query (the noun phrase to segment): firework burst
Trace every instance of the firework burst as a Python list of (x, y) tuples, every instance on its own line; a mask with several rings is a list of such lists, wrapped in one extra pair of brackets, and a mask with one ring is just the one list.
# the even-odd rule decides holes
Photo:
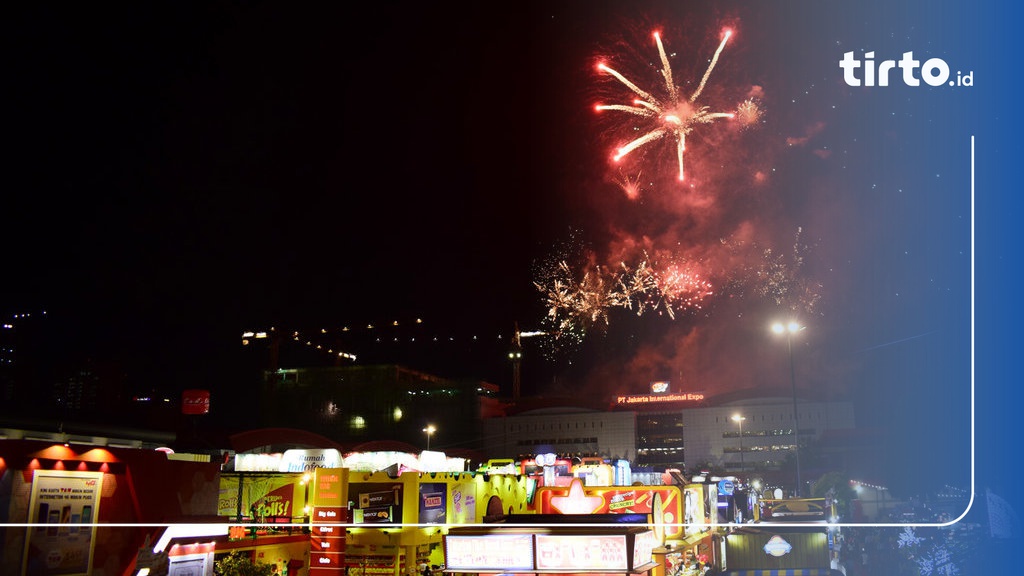
[(598, 64), (598, 70), (617, 79), (637, 96), (630, 104), (599, 104), (594, 107), (598, 111), (618, 111), (642, 119), (646, 125), (646, 130), (643, 134), (619, 147), (612, 158), (617, 162), (637, 149), (666, 137), (675, 139), (679, 181), (684, 180), (684, 156), (686, 137), (696, 126), (711, 123), (721, 118), (733, 118), (736, 114), (732, 112), (711, 112), (709, 106), (701, 105), (698, 101), (725, 46), (732, 34), (731, 30), (725, 29), (722, 39), (695, 91), (687, 97), (681, 94), (673, 79), (671, 67), (659, 33), (653, 33), (660, 57), (662, 66), (661, 72), (664, 82), (664, 94), (658, 97), (643, 89), (620, 73), (603, 63)]
[(747, 99), (738, 106), (735, 117), (740, 126), (744, 128), (748, 128), (758, 123), (763, 115), (763, 111), (759, 104), (754, 99)]
[(700, 309), (705, 298), (713, 294), (712, 284), (701, 276), (695, 267), (685, 263), (662, 266), (651, 262), (646, 256), (636, 267), (622, 262), (616, 271), (600, 266), (592, 266), (577, 277), (567, 262), (562, 261), (533, 284), (543, 296), (547, 312), (546, 323), (552, 327), (554, 333), (579, 334), (596, 327), (608, 327), (610, 311), (617, 309), (631, 310), (639, 316), (647, 312), (663, 313), (674, 319), (679, 311)]
[(820, 296), (821, 284), (807, 278), (803, 273), (805, 257), (810, 248), (801, 241), (802, 228), (798, 228), (791, 253), (788, 255), (774, 251), (770, 248), (764, 249), (762, 262), (755, 272), (757, 294), (779, 306), (784, 306), (792, 310), (812, 314), (817, 312)]
[(636, 176), (632, 177), (620, 172), (620, 176), (613, 181), (622, 189), (622, 190), (628, 199), (634, 201), (638, 199), (642, 190), (640, 182), (642, 173), (638, 173)]
[(681, 265), (669, 265), (657, 276), (658, 292), (661, 296), (663, 306), (669, 316), (674, 319), (676, 310), (699, 310), (705, 298), (713, 294), (712, 286), (710, 282), (702, 277), (700, 273), (691, 266)]

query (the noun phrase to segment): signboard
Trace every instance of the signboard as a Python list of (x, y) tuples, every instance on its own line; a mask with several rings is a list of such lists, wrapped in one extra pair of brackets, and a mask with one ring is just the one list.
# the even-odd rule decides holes
[(237, 472), (278, 472), (281, 466), (283, 454), (279, 453), (271, 454), (236, 454), (234, 458), (234, 470)]
[(600, 572), (622, 572), (628, 569), (627, 542), (626, 535), (600, 535), (596, 534), (576, 535), (556, 535), (536, 534), (536, 566), (538, 570), (565, 570), (572, 569), (577, 572), (595, 571)]
[(345, 562), (346, 542), (344, 524), (348, 522), (347, 469), (318, 467), (314, 469), (312, 486), (310, 491), (311, 515), (310, 563), (309, 572), (310, 576), (342, 576), (345, 572)]
[(398, 504), (396, 491), (389, 490), (387, 491), (365, 492), (359, 494), (359, 506), (364, 508), (377, 506), (392, 505)]
[(661, 544), (653, 531), (647, 531), (635, 535), (633, 549), (632, 568), (643, 566), (654, 562), (653, 549)]
[(496, 570), (511, 572), (532, 571), (534, 567), (534, 550), (532, 534), (449, 535), (444, 536), (446, 570), (458, 572), (470, 572)]
[(446, 521), (447, 486), (443, 483), (421, 483), (419, 486), (419, 523), (444, 524)]
[(349, 483), (348, 488), (351, 502), (353, 506), (351, 513), (354, 523), (401, 523), (403, 518), (402, 493), (403, 489), (401, 483), (370, 483)]
[(733, 481), (728, 479), (723, 479), (718, 482), (718, 493), (721, 495), (732, 495), (735, 490), (735, 485)]
[(697, 484), (689, 485), (684, 488), (684, 514), (683, 519), (685, 526), (684, 532), (687, 537), (701, 531), (707, 522), (704, 508), (703, 485)]
[(190, 389), (182, 391), (181, 410), (182, 414), (191, 415), (209, 414), (210, 406), (210, 392), (206, 390)]
[(296, 519), (301, 520), (306, 503), (306, 491), (296, 475), (282, 475), (246, 477), (240, 488), (240, 478), (236, 476), (221, 476), (219, 486), (218, 515), (232, 517), (238, 516), (256, 520), (260, 522), (289, 522)]
[(476, 485), (473, 480), (452, 483), (449, 488), (451, 501), (451, 510), (452, 516), (451, 520), (453, 524), (465, 524), (477, 522), (476, 513)]
[(261, 496), (253, 499), (249, 506), (250, 516), (260, 522), (290, 522), (293, 517), (301, 519), (305, 505), (304, 490), (300, 490), (301, 484), (293, 481), (282, 484)]
[(664, 524), (665, 534), (671, 537), (679, 536), (681, 532), (680, 522), (684, 520), (683, 495), (679, 487), (670, 485), (659, 486), (583, 486), (577, 478), (569, 487), (544, 486), (537, 489), (536, 499), (539, 512), (545, 514), (573, 513), (614, 514), (649, 514), (660, 523)]
[(33, 473), (29, 510), (29, 521), (35, 527), (28, 529), (22, 565), (24, 576), (62, 576), (85, 575), (89, 573), (93, 554), (95, 530), (94, 524), (98, 516), (103, 473), (93, 472), (35, 469)]
[(703, 401), (706, 397), (701, 393), (665, 393), (654, 395), (628, 395), (616, 397), (616, 404), (621, 405), (631, 405), (655, 403), (690, 402), (696, 402)]
[(779, 535), (773, 535), (763, 547), (763, 550), (769, 555), (776, 557), (780, 557), (785, 555), (792, 551), (792, 545)]
[(337, 449), (290, 449), (285, 451), (279, 463), (278, 472), (304, 472), (319, 468), (343, 468), (343, 457)]
[(357, 508), (353, 510), (353, 522), (357, 524), (368, 523), (392, 523), (396, 521), (394, 510), (392, 506), (372, 506), (374, 507)]
[(348, 470), (341, 468), (334, 469), (322, 468), (317, 468), (314, 472), (313, 485), (310, 493), (311, 503), (316, 506), (326, 506), (343, 507), (348, 505), (348, 494), (346, 489), (347, 485)]

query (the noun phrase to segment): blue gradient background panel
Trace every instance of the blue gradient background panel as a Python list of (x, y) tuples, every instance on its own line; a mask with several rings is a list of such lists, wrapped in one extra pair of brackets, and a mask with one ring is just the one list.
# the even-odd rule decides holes
[[(997, 533), (968, 553), (977, 560), (960, 574), (1018, 573), (1022, 502), (1022, 395), (1024, 390), (1021, 298), (1022, 240), (1020, 76), (1021, 7), (1011, 3), (987, 2), (791, 2), (715, 4), (713, 8), (740, 21), (736, 44), (755, 46), (746, 53), (733, 45), (728, 55), (764, 72), (767, 115), (801, 147), (800, 131), (811, 137), (817, 158), (791, 156), (779, 165), (774, 185), (793, 190), (792, 209), (830, 246), (832, 279), (850, 287), (822, 321), (831, 325), (830, 347), (852, 368), (850, 390), (860, 427), (883, 430), (884, 440), (876, 449), (877, 458), (894, 490), (935, 494), (949, 487), (973, 487), (974, 497), (963, 521)], [(849, 86), (839, 65), (847, 51), (863, 63), (870, 51), (876, 67), (884, 60), (900, 60), (907, 51), (920, 63), (936, 57), (948, 65), (950, 77), (942, 86), (906, 86), (900, 67), (889, 73), (889, 86)], [(974, 193), (972, 206), (972, 137), (974, 141)], [(989, 494), (1007, 507), (990, 506)], [(862, 537), (870, 528), (850, 528)], [(883, 566), (871, 573), (888, 574)], [(863, 64), (856, 76), (865, 79)]]
[[(807, 339), (826, 354), (854, 405), (858, 427), (882, 434), (873, 455), (891, 488), (901, 493), (935, 494), (951, 488), (975, 490), (966, 521), (989, 527), (989, 491), (1020, 515), (1019, 408), (1024, 378), (1019, 373), (1020, 282), (1020, 181), (1019, 46), (1014, 42), (1021, 20), (1019, 7), (995, 2), (789, 2), (638, 2), (594, 5), (598, 14), (611, 7), (609, 17), (639, 17), (684, 30), (683, 37), (732, 26), (736, 31), (710, 82), (750, 82), (763, 88), (765, 142), (786, 141), (791, 150), (775, 155), (769, 191), (786, 207), (777, 218), (803, 227), (822, 252), (817, 271), (831, 297), (827, 313), (807, 322)], [(900, 61), (908, 51), (921, 64), (912, 72), (920, 85), (907, 85), (902, 68), (893, 68), (884, 87), (877, 72), (884, 60)], [(932, 58), (948, 67), (948, 79), (934, 87), (923, 81), (923, 67)], [(840, 64), (847, 52), (860, 63), (858, 87), (850, 85)], [(990, 562), (1012, 548), (1001, 540), (985, 553)], [(871, 60), (876, 70), (874, 86), (866, 85), (865, 67)], [(972, 198), (972, 138), (975, 193)]]
[[(782, 63), (797, 83), (819, 84), (832, 93), (834, 112), (816, 111), (828, 119), (832, 153), (845, 155), (844, 167), (829, 169), (835, 193), (849, 196), (849, 217), (863, 233), (852, 239), (868, 258), (850, 264), (863, 274), (863, 292), (850, 301), (849, 327), (861, 342), (879, 342), (864, 349), (863, 393), (873, 396), (874, 413), (858, 412), (858, 422), (887, 425), (890, 443), (880, 454), (901, 484), (937, 487), (973, 482), (975, 499), (965, 520), (989, 528), (988, 493), (998, 494), (1020, 518), (1021, 501), (1021, 356), (1021, 200), (1020, 35), (1021, 10), (1018, 4), (994, 2), (792, 2), (782, 11), (764, 7), (766, 28), (785, 35)], [(969, 73), (974, 86), (906, 86), (896, 68), (887, 87), (847, 86), (838, 62), (850, 50), (861, 62), (873, 50), (876, 64), (912, 51), (915, 59), (941, 58), (949, 67), (952, 82)], [(1019, 523), (1011, 538), (988, 541), (982, 561), (969, 574), (999, 573), (1020, 565), (1011, 552), (1021, 541)], [(973, 408), (972, 416), (971, 138), (975, 137)], [(972, 417), (975, 435), (972, 473)]]
[[(799, 218), (829, 250), (830, 267), (821, 271), (833, 285), (843, 285), (842, 302), (834, 302), (827, 315), (816, 321), (830, 326), (830, 344), (838, 361), (850, 366), (849, 393), (856, 406), (858, 427), (880, 430), (885, 440), (874, 450), (894, 491), (935, 491), (947, 486), (969, 487), (971, 474), (971, 137), (976, 136), (981, 157), (1007, 137), (989, 100), (1002, 90), (993, 85), (997, 72), (989, 46), (1000, 35), (993, 29), (1002, 19), (962, 3), (794, 2), (758, 5), (752, 15), (742, 6), (742, 43), (759, 47), (745, 64), (765, 70), (767, 109), (797, 148), (805, 135), (814, 154), (789, 154), (774, 184), (791, 195)], [(839, 62), (848, 51), (862, 63), (873, 53), (876, 67), (884, 60), (898, 60), (908, 51), (920, 62), (939, 57), (949, 65), (951, 81), (968, 74), (974, 86), (906, 86), (899, 68), (890, 73), (889, 86), (848, 86)], [(978, 216), (979, 227), (995, 212)], [(865, 78), (863, 63), (858, 78)]]

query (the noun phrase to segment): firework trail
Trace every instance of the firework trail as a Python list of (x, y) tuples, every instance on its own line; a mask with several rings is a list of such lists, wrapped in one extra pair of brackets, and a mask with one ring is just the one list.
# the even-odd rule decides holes
[(680, 92), (673, 79), (670, 64), (659, 33), (654, 34), (662, 65), (662, 76), (664, 80), (665, 98), (659, 98), (644, 90), (617, 71), (602, 63), (597, 66), (599, 70), (614, 77), (639, 97), (630, 104), (599, 104), (594, 107), (598, 111), (618, 111), (642, 118), (650, 124), (643, 134), (619, 147), (612, 158), (617, 162), (636, 149), (667, 136), (672, 136), (676, 141), (676, 152), (679, 172), (678, 179), (683, 182), (685, 173), (683, 162), (686, 136), (698, 125), (711, 123), (720, 118), (733, 118), (737, 114), (730, 112), (710, 112), (708, 107), (697, 103), (718, 60), (732, 33), (728, 28), (696, 90), (688, 98), (680, 96)]

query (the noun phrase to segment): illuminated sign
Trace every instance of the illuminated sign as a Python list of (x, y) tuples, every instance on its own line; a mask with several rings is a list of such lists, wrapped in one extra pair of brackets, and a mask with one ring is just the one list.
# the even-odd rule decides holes
[(728, 479), (724, 479), (718, 482), (718, 490), (719, 494), (724, 495), (733, 495), (735, 488), (735, 483)]
[(353, 510), (353, 521), (358, 524), (367, 523), (390, 523), (395, 521), (395, 515), (391, 506), (377, 506), (373, 507), (360, 508)]
[[(261, 496), (253, 499), (248, 509), (252, 517), (260, 521), (275, 520), (275, 521), (290, 520), (293, 513), (297, 508), (300, 512), (305, 505), (304, 498), (304, 490), (298, 490), (298, 483), (286, 482)], [(271, 486), (276, 486), (277, 482), (284, 482), (286, 479), (270, 479), (275, 482)], [(250, 497), (254, 497), (258, 492), (250, 491)]]
[(283, 455), (280, 453), (272, 454), (235, 454), (234, 469), (237, 472), (278, 472), (280, 468)]
[(781, 557), (788, 553), (792, 550), (792, 546), (784, 539), (778, 535), (773, 535), (764, 546), (763, 549), (766, 553), (774, 557)]
[[(650, 514), (662, 520), (667, 535), (675, 537), (680, 534), (681, 528), (679, 524), (684, 517), (684, 504), (683, 493), (680, 487), (673, 485), (651, 486), (585, 486), (575, 478), (568, 488), (556, 486), (542, 486), (537, 489), (536, 499), (539, 512), (546, 514), (589, 513), (602, 514), (606, 513), (621, 514)], [(702, 521), (704, 514), (699, 514)]]
[(652, 394), (664, 394), (668, 392), (670, 388), (670, 383), (667, 381), (652, 382), (650, 388)]
[(658, 543), (657, 539), (653, 531), (646, 531), (635, 535), (634, 539), (632, 564), (634, 568), (654, 562), (653, 550)]
[(684, 534), (688, 536), (701, 531), (706, 523), (706, 517), (704, 509), (703, 485), (697, 484), (687, 485), (684, 489), (684, 506), (683, 518), (685, 527)]
[(343, 459), (341, 453), (335, 449), (291, 449), (285, 451), (278, 466), (278, 472), (303, 472), (319, 468), (343, 468)]
[(312, 504), (316, 506), (333, 507), (347, 506), (348, 469), (338, 469), (316, 468), (314, 472), (314, 481), (310, 492)]
[(492, 534), (476, 536), (459, 536), (448, 534), (444, 538), (446, 569), (458, 572), (474, 572), (484, 570), (499, 570), (507, 572), (530, 571), (534, 570), (534, 550), (532, 534)]
[(210, 392), (206, 390), (189, 389), (182, 392), (181, 409), (182, 414), (191, 415), (208, 414), (210, 409)]
[(606, 571), (625, 571), (628, 567), (626, 535), (552, 535), (536, 534), (537, 570), (557, 570), (572, 569), (578, 572), (589, 570), (601, 572)]
[(96, 526), (90, 526), (99, 515), (99, 508), (103, 485), (103, 472), (48, 470), (34, 469), (29, 500), (29, 519), (34, 528), (25, 531), (27, 540), (23, 566), (30, 566), (29, 573), (44, 576), (79, 574), (87, 574), (92, 564)]
[(616, 403), (620, 405), (629, 405), (655, 403), (680, 402), (688, 402), (703, 401), (706, 397), (701, 393), (667, 393), (655, 395), (638, 395), (616, 396)]
[(421, 483), (419, 487), (420, 491), (419, 514), (419, 521), (422, 523), (442, 524), (446, 522), (446, 507), (447, 502), (445, 485), (438, 483)]
[(362, 508), (377, 506), (395, 505), (399, 504), (396, 490), (389, 490), (387, 491), (379, 491), (360, 493), (358, 497), (359, 499), (359, 506)]

